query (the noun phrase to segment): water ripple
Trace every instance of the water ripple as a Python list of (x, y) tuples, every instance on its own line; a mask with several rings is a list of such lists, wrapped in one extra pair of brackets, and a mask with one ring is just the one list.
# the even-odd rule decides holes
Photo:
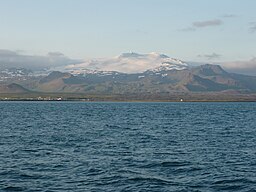
[(61, 102), (0, 102), (0, 120), (1, 124), (0, 135), (0, 191), (153, 191), (239, 191), (250, 192), (255, 191), (256, 185), (256, 128), (256, 103), (103, 103)]

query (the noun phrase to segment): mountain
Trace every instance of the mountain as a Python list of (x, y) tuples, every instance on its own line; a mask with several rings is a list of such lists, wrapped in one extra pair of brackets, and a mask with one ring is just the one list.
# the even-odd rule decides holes
[(40, 79), (32, 89), (33, 91), (50, 92), (76, 93), (99, 94), (146, 94), (184, 92), (184, 93), (195, 92), (214, 92), (233, 91), (243, 93), (256, 92), (256, 77), (228, 73), (222, 69), (219, 65), (212, 65), (208, 64), (193, 68), (185, 68), (187, 67), (177, 69), (162, 63), (162, 66), (139, 73), (134, 73), (130, 74), (117, 72), (105, 72), (101, 71), (93, 73), (73, 75), (69, 73), (58, 72), (56, 71), (51, 73), (47, 76)]
[[(178, 59), (171, 58), (163, 54), (151, 53), (147, 54), (129, 53), (124, 53), (117, 57), (110, 59), (94, 60), (83, 64), (73, 65), (68, 65), (57, 70), (50, 69), (47, 71), (34, 72), (26, 69), (7, 69), (0, 71), (0, 80), (1, 86), (0, 93), (9, 92), (15, 93), (32, 91), (38, 93), (63, 93), (91, 95), (121, 95), (129, 97), (134, 94), (141, 98), (144, 95), (162, 95), (200, 93), (214, 93), (251, 94), (256, 93), (256, 77), (238, 74), (230, 73), (224, 70), (221, 66), (209, 64), (193, 67)], [(127, 69), (134, 69), (132, 71)]]
[(31, 76), (33, 72), (30, 70), (23, 68), (8, 68), (0, 70), (0, 82), (3, 81), (8, 81), (10, 79), (12, 81), (14, 80), (12, 79), (20, 80), (24, 80), (30, 76)]
[(19, 85), (15, 83), (10, 83), (12, 84), (0, 84), (0, 93), (28, 93), (31, 92), (27, 89), (26, 89), (20, 85)]
[(84, 63), (78, 64), (68, 65), (63, 67), (53, 68), (49, 71), (57, 71), (68, 72), (75, 75), (82, 74), (95, 73), (95, 71), (115, 71), (123, 73), (139, 73), (143, 72), (147, 70), (159, 68), (163, 67), (173, 69), (181, 70), (186, 68), (189, 66), (184, 62), (177, 59), (171, 58), (166, 55), (153, 52), (148, 54), (142, 54), (136, 53), (130, 52), (132, 53), (124, 53), (118, 56), (111, 58), (106, 58), (89, 60), (85, 60)]

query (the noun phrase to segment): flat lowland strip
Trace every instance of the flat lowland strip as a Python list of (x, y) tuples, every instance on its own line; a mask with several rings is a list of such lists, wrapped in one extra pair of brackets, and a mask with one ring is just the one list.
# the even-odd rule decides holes
[(163, 94), (159, 93), (153, 94), (144, 94), (114, 95), (94, 95), (70, 93), (41, 93), (33, 92), (35, 93), (29, 92), (31, 93), (0, 93), (0, 100), (4, 101), (5, 100), (24, 100), (24, 101), (28, 100), (47, 101), (51, 100), (74, 101), (140, 101), (155, 102), (159, 101), (159, 102), (163, 101), (178, 102), (191, 102), (196, 101), (194, 102), (200, 101), (204, 102), (223, 101), (223, 102), (227, 101), (249, 101), (256, 102), (256, 94), (240, 94), (236, 93), (236, 94), (219, 93), (213, 92), (215, 93), (183, 93)]

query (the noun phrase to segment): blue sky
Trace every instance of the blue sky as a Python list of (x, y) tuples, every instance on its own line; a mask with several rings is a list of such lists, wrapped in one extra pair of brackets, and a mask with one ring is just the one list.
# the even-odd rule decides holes
[(170, 56), (191, 61), (214, 61), (216, 62), (249, 60), (256, 57), (256, 16), (255, 12), (256, 0), (134, 0), (22, 0), (0, 0), (0, 21), (1, 25), (0, 38), (0, 49), (5, 49), (14, 51), (18, 50), (27, 54), (45, 55), (49, 52), (60, 52), (72, 58), (80, 58), (111, 57), (122, 53), (131, 51), (142, 53), (155, 52), (164, 53)]

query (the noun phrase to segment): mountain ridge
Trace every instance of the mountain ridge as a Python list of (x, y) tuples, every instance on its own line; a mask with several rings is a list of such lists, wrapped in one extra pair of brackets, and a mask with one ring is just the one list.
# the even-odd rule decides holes
[(152, 70), (159, 67), (163, 65), (168, 65), (170, 69), (172, 65), (172, 67), (178, 69), (183, 69), (188, 66), (188, 64), (178, 59), (172, 58), (164, 54), (160, 54), (155, 52), (153, 52), (146, 54), (142, 54), (132, 52), (128, 53), (122, 53), (121, 55), (111, 58), (106, 58), (86, 60), (82, 63), (69, 65), (63, 67), (59, 67), (50, 69), (50, 71), (59, 71), (68, 72), (74, 74), (79, 74), (98, 71), (114, 71), (122, 73), (139, 73), (143, 72), (147, 70)]
[[(29, 70), (23, 69), (13, 69), (0, 71), (0, 83), (2, 86), (0, 92), (16, 92), (6, 88), (13, 83), (20, 86), (17, 92), (61, 93), (80, 94), (109, 95), (159, 95), (180, 93), (183, 94), (202, 92), (200, 93), (236, 93), (247, 94), (256, 93), (256, 77), (226, 72), (220, 65), (207, 64), (191, 67), (186, 63), (178, 59), (171, 58), (166, 55), (157, 53), (141, 54), (131, 52), (122, 54), (114, 58), (114, 64), (104, 60), (100, 65), (105, 64), (109, 66), (119, 65), (122, 61), (124, 65), (128, 65), (134, 62), (137, 65), (146, 65), (145, 70), (138, 70), (137, 72), (129, 73), (119, 71), (87, 68), (84, 64), (73, 65), (69, 65), (64, 68), (53, 69), (42, 72), (33, 73)], [(92, 64), (96, 61), (91, 61), (90, 64)], [(154, 67), (147, 67), (152, 65)]]
[(93, 73), (73, 75), (69, 73), (56, 71), (52, 72), (47, 76), (39, 78), (31, 87), (25, 81), (20, 84), (31, 91), (46, 92), (80, 93), (101, 94), (113, 94), (156, 93), (166, 92), (170, 93), (179, 92), (211, 92), (234, 91), (242, 93), (256, 92), (256, 85), (252, 82), (256, 82), (256, 77), (229, 73), (224, 70), (218, 65), (213, 65), (207, 64), (194, 68), (187, 68), (180, 70), (175, 69), (154, 71), (150, 70), (140, 73), (135, 73), (131, 74), (115, 72), (101, 73)]

